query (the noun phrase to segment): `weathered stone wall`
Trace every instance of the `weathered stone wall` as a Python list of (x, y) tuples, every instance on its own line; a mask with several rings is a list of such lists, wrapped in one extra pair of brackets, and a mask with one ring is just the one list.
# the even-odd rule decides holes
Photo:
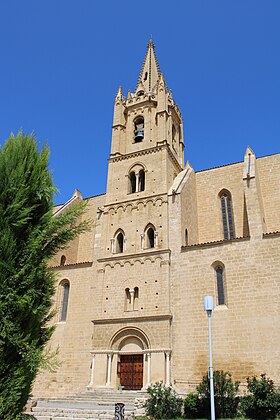
[(208, 364), (208, 341), (207, 318), (203, 308), (203, 299), (205, 295), (213, 295), (217, 304), (216, 274), (212, 264), (218, 261), (222, 262), (225, 268), (225, 275), (226, 305), (215, 306), (212, 318), (213, 338), (213, 359), (214, 369), (223, 369), (233, 373), (234, 379), (244, 381), (248, 375), (258, 375), (265, 372), (279, 384), (280, 378), (279, 362), (280, 352), (279, 344), (280, 340), (279, 315), (280, 306), (279, 293), (279, 281), (280, 265), (279, 254), (280, 236), (267, 236), (262, 239), (253, 241), (247, 240), (242, 240), (221, 244), (185, 248), (177, 261), (172, 267), (173, 292), (172, 297), (173, 329), (173, 378), (176, 382), (178, 389), (187, 389), (187, 382), (195, 383), (200, 380), (207, 370)]

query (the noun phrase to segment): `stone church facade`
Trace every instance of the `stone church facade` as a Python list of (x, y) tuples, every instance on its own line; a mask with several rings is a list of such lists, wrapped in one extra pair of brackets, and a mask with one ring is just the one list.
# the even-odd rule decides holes
[[(212, 316), (214, 369), (222, 369), (232, 372), (235, 380), (245, 381), (247, 376), (266, 372), (276, 383), (280, 381), (280, 178), (280, 154), (257, 158), (248, 146), (242, 162), (196, 172), (189, 163), (184, 166), (184, 144), (182, 115), (159, 69), (152, 41), (150, 40), (135, 92), (124, 96), (120, 87), (115, 99), (111, 147), (106, 194), (87, 198), (87, 212), (84, 217), (94, 219), (94, 229), (72, 242), (69, 248), (55, 258), (51, 268), (57, 272), (57, 290), (54, 300), (56, 329), (50, 344), (52, 349), (59, 347), (60, 365), (56, 372), (41, 372), (34, 385), (33, 395), (43, 397), (67, 396), (89, 389), (115, 389), (121, 386), (125, 389), (139, 390), (156, 381), (172, 384), (179, 393), (193, 389), (207, 371), (208, 365), (207, 317), (203, 309), (203, 296), (214, 295), (216, 305)], [(56, 208), (56, 214), (65, 211), (74, 203), (84, 199), (77, 190), (68, 202)]]

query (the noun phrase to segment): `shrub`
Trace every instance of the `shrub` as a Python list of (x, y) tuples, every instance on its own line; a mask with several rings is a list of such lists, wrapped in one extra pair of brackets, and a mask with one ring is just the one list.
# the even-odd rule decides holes
[(199, 416), (201, 416), (201, 406), (199, 397), (197, 393), (189, 393), (184, 401), (184, 416), (189, 419), (195, 419)]
[(162, 382), (158, 382), (148, 387), (147, 390), (149, 397), (145, 404), (146, 412), (148, 416), (152, 417), (157, 420), (162, 419), (173, 419), (181, 415), (182, 400), (181, 399), (171, 386), (165, 386)]
[[(232, 381), (232, 376), (230, 373), (222, 371), (214, 371), (214, 386), (215, 408), (216, 417), (219, 418), (235, 417), (237, 413), (237, 408), (239, 399), (236, 395), (240, 384)], [(184, 403), (184, 413), (186, 418), (209, 417), (210, 415), (210, 382), (207, 374), (205, 375), (197, 389), (197, 394), (189, 394)]]
[(266, 374), (262, 374), (260, 379), (257, 379), (255, 376), (247, 378), (247, 387), (249, 394), (241, 398), (241, 411), (248, 417), (252, 419), (261, 420), (265, 419), (268, 420), (275, 419), (280, 413), (280, 395), (277, 391), (274, 385), (273, 381), (266, 377)]

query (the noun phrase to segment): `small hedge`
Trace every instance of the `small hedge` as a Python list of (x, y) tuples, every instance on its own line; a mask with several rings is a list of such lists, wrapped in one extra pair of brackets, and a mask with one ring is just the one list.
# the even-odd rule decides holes
[(245, 416), (251, 419), (262, 420), (271, 420), (275, 419), (277, 415), (280, 415), (280, 393), (276, 389), (274, 385), (273, 381), (266, 377), (266, 374), (262, 374), (260, 379), (258, 379), (254, 376), (250, 378), (247, 378), (247, 383), (248, 395), (241, 398), (240, 405), (241, 412), (243, 412)]
[(182, 400), (173, 389), (171, 386), (165, 386), (162, 382), (158, 382), (146, 388), (149, 395), (149, 397), (145, 404), (146, 411), (147, 415), (157, 420), (161, 420), (174, 419), (181, 416)]
[[(273, 381), (268, 378), (263, 373), (259, 380), (254, 376), (247, 379), (247, 387), (248, 393), (242, 397), (238, 397), (239, 382), (233, 382), (232, 376), (229, 372), (219, 371), (214, 371), (214, 387), (215, 411), (217, 419), (232, 419), (243, 416), (252, 420), (271, 420), (280, 419), (280, 393), (275, 387)], [(210, 419), (210, 386), (208, 377), (206, 374), (197, 388), (197, 393), (189, 393), (184, 401), (181, 399), (171, 386), (166, 386), (161, 383), (156, 383), (148, 387), (147, 390), (149, 397), (145, 404), (146, 412), (147, 416), (156, 420), (164, 420), (181, 418), (183, 404), (184, 417), (188, 419)]]
[[(247, 378), (247, 386), (248, 394), (242, 397), (237, 396), (239, 386), (238, 382), (233, 383), (231, 373), (220, 371), (214, 371), (214, 388), (215, 408), (216, 418), (236, 418), (238, 414), (253, 420), (273, 420), (280, 416), (280, 393), (275, 387), (273, 381), (268, 378), (262, 373), (260, 380), (255, 377)], [(185, 418), (191, 419), (206, 418), (210, 419), (210, 386), (208, 377), (204, 376), (202, 382), (197, 388), (197, 393), (189, 393), (184, 402), (184, 412)]]

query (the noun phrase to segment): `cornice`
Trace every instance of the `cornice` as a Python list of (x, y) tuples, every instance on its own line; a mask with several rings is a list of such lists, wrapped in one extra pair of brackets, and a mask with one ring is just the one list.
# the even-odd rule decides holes
[(162, 150), (164, 148), (161, 146), (158, 146), (147, 149), (145, 149), (137, 151), (123, 155), (124, 154), (117, 153), (117, 157), (112, 154), (110, 155), (109, 162), (113, 162), (113, 163), (141, 156), (149, 154), (156, 153)]
[(128, 113), (136, 109), (140, 106), (144, 108), (150, 108), (148, 107), (156, 108), (157, 104), (157, 100), (155, 95), (151, 95), (147, 94), (146, 95), (138, 97), (137, 96), (130, 99), (129, 99), (125, 102), (126, 110)]
[(125, 253), (117, 254), (113, 254), (107, 257), (97, 259), (97, 261), (101, 263), (104, 262), (113, 262), (117, 261), (128, 260), (138, 258), (143, 258), (149, 256), (157, 256), (163, 254), (167, 254), (170, 256), (171, 253), (170, 249), (156, 250), (151, 251), (150, 249), (148, 250), (144, 250), (140, 253), (136, 253), (124, 254)]
[[(167, 353), (171, 354), (172, 353), (172, 349), (170, 348), (147, 348), (149, 349), (145, 349), (137, 351), (133, 351), (133, 354), (141, 354), (160, 353)], [(122, 355), (131, 354), (131, 351), (126, 351), (109, 349), (105, 350), (104, 349), (96, 350), (95, 349), (90, 351), (90, 352), (92, 355), (101, 354), (120, 354)]]
[(53, 266), (48, 267), (51, 269), (60, 270), (66, 270), (70, 268), (80, 268), (81, 266), (86, 267), (91, 267), (93, 265), (93, 261), (87, 261), (83, 262), (80, 262), (69, 264)]
[(248, 241), (250, 240), (250, 236), (245, 236), (247, 237), (241, 237), (228, 240), (220, 240), (209, 242), (195, 244), (186, 246), (182, 246), (181, 249), (182, 252), (186, 252), (194, 250), (200, 248), (212, 247), (217, 246), (225, 245), (229, 245), (233, 243), (239, 242)]
[(264, 233), (263, 235), (264, 240), (265, 239), (273, 237), (277, 237), (280, 236), (280, 231), (275, 231), (273, 232)]
[[(164, 203), (168, 203), (167, 194), (168, 193), (160, 193), (162, 194), (149, 195), (145, 195), (137, 197), (137, 198), (125, 200), (123, 201), (114, 202), (107, 204), (103, 205), (105, 212), (109, 210), (111, 208), (119, 207), (123, 205), (126, 205), (131, 203), (135, 203), (136, 205), (143, 202), (144, 201), (148, 201), (152, 199), (155, 201), (159, 199), (164, 199), (165, 197), (165, 201), (162, 202)], [(129, 195), (132, 196), (132, 194)]]
[(139, 322), (152, 321), (167, 320), (171, 320), (172, 318), (172, 314), (161, 314), (157, 315), (152, 315), (129, 317), (110, 318), (96, 319), (91, 322), (95, 325), (108, 324), (121, 323), (125, 323), (129, 322), (134, 323), (138, 321)]
[(145, 149), (137, 151), (123, 155), (124, 154), (116, 153), (115, 156), (111, 153), (109, 160), (109, 164), (110, 162), (114, 163), (133, 158), (150, 154), (159, 152), (166, 149), (167, 150), (170, 157), (180, 171), (183, 169), (177, 160), (172, 152), (171, 153), (170, 147), (166, 140), (162, 141), (164, 142), (159, 142), (158, 141), (157, 146), (147, 149)]

